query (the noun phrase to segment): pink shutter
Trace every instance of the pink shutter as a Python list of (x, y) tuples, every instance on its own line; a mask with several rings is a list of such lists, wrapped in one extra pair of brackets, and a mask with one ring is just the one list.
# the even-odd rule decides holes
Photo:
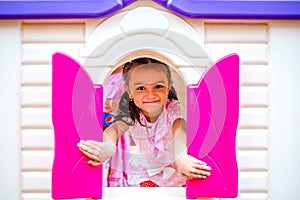
[[(101, 141), (102, 137), (102, 87), (95, 89), (94, 85), (88, 75), (80, 65), (72, 59), (60, 53), (53, 54), (52, 103), (52, 117), (53, 121), (55, 138), (54, 157), (52, 172), (52, 197), (56, 199), (81, 198), (87, 197), (98, 198), (102, 198), (102, 166), (98, 167), (92, 167), (87, 164), (88, 159), (79, 151), (76, 145), (81, 139), (85, 140), (90, 139)], [(101, 111), (96, 113), (96, 106)]]
[(212, 167), (211, 174), (207, 179), (203, 179), (187, 180), (186, 194), (187, 198), (206, 197), (236, 197), (238, 192), (238, 171), (236, 159), (236, 131), (238, 122), (239, 106), (239, 58), (235, 53), (220, 60), (206, 72), (197, 85), (188, 87), (187, 96), (188, 105), (187, 122), (187, 141), (188, 153), (204, 161)]

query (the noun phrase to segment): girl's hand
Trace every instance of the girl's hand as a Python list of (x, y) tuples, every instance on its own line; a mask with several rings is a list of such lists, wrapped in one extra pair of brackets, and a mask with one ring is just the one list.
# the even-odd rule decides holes
[(119, 102), (115, 100), (105, 100), (103, 107), (103, 111), (107, 113), (116, 113), (118, 112)]
[(80, 151), (89, 158), (92, 159), (88, 161), (88, 165), (89, 164), (93, 166), (98, 166), (105, 162), (108, 159), (115, 154), (116, 150), (116, 146), (111, 143), (112, 142), (107, 141), (103, 142), (99, 142), (91, 140), (85, 140), (87, 141), (81, 140), (77, 145)]
[(180, 172), (186, 176), (187, 176), (188, 179), (201, 178), (208, 178), (206, 177), (211, 175), (210, 174), (211, 167), (207, 166), (208, 165), (204, 162), (193, 157), (189, 155), (185, 154), (177, 160), (175, 162)]
[(112, 113), (113, 111), (113, 106), (112, 108), (113, 105), (112, 100), (105, 100), (103, 107), (103, 111), (107, 113)]

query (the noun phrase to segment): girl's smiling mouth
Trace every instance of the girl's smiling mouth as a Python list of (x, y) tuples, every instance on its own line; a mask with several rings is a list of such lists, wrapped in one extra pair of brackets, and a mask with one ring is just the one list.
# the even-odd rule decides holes
[(142, 103), (147, 104), (153, 104), (160, 103), (160, 100), (151, 100), (149, 101), (145, 101)]

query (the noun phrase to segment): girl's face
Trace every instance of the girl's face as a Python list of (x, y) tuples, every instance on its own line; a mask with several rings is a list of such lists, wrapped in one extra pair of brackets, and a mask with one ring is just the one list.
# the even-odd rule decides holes
[(139, 107), (144, 114), (148, 119), (158, 117), (161, 112), (163, 107), (166, 103), (168, 98), (169, 88), (171, 87), (165, 72), (164, 69), (157, 67), (138, 66), (131, 69), (128, 84), (126, 88), (130, 96), (133, 100), (136, 106)]

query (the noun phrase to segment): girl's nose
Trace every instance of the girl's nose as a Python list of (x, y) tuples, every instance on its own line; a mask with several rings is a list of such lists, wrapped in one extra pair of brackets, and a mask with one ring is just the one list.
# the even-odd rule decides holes
[(149, 89), (147, 95), (150, 97), (155, 96), (155, 91), (153, 89)]

